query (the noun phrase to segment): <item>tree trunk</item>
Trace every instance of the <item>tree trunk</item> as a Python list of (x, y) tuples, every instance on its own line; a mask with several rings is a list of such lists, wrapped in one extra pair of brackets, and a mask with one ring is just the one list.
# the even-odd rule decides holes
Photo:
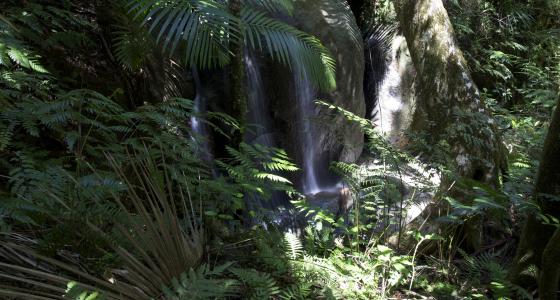
[[(544, 224), (535, 214), (529, 216), (522, 233), (515, 260), (509, 275), (513, 282), (526, 287), (530, 286), (533, 279), (525, 274), (533, 266), (540, 272), (539, 291), (550, 295), (558, 289), (558, 278), (550, 276), (558, 276), (555, 272), (560, 270), (556, 264), (560, 262), (559, 232), (551, 225)], [(541, 209), (542, 214), (560, 218), (560, 202), (549, 199), (549, 195), (560, 196), (560, 96), (558, 104), (553, 115), (544, 145), (542, 157), (535, 184), (535, 198)], [(547, 282), (551, 280), (555, 282)]]
[(542, 300), (553, 300), (558, 299), (558, 284), (560, 280), (560, 228), (557, 228), (548, 242), (542, 256), (542, 266), (539, 278), (539, 298)]
[(535, 215), (531, 214), (528, 217), (523, 229), (512, 266), (509, 271), (508, 278), (514, 283), (526, 288), (534, 287), (537, 283), (537, 279), (531, 271), (531, 268), (540, 266), (540, 264), (546, 243), (554, 231), (553, 226), (545, 226)]
[(436, 143), (445, 133), (453, 148), (458, 175), (495, 185), (497, 182), (500, 167), (505, 167), (504, 161), (503, 148), (493, 120), (487, 112), (479, 92), (470, 75), (463, 55), (456, 42), (451, 23), (441, 0), (395, 0), (395, 6), (404, 35), (409, 46), (410, 53), (418, 74), (419, 95), (416, 114), (414, 118), (412, 128), (420, 131), (425, 130), (431, 133)]
[[(436, 145), (445, 140), (449, 145), (448, 153), (452, 162), (448, 164), (453, 169), (455, 176), (444, 178), (442, 182), (442, 190), (452, 187), (449, 193), (458, 200), (467, 204), (471, 201), (470, 190), (461, 190), (459, 184), (452, 184), (458, 179), (474, 180), (495, 187), (499, 185), (499, 172), (507, 168), (505, 148), (501, 141), (494, 121), (482, 100), (478, 89), (470, 75), (466, 62), (454, 36), (454, 32), (446, 10), (441, 0), (393, 0), (403, 33), (406, 39), (412, 60), (417, 73), (416, 82), (417, 92), (416, 107), (411, 126), (412, 130), (421, 133), (427, 133), (429, 145)], [(471, 218), (463, 227), (464, 245), (476, 251), (481, 247), (484, 240), (481, 218)]]
[(488, 112), (477, 88), (469, 73), (465, 59), (456, 42), (453, 29), (446, 11), (441, 0), (395, 0), (395, 6), (404, 35), (407, 41), (412, 59), (418, 74), (417, 78), (419, 87), (416, 113), (413, 119), (412, 129), (418, 131), (427, 131), (433, 139), (433, 145), (443, 138), (449, 141), (458, 173), (461, 176), (497, 186), (499, 169), (506, 167), (504, 149), (498, 134), (494, 121)]

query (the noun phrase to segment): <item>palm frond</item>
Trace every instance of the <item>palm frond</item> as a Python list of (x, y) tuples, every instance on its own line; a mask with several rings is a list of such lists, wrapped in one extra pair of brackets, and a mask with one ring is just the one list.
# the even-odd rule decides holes
[(294, 0), (244, 0), (242, 2), (244, 6), (255, 7), (261, 7), (265, 10), (272, 13), (286, 13), (290, 15), (293, 13), (294, 7)]
[[(172, 185), (173, 180), (163, 171), (152, 156), (145, 154), (130, 155), (132, 175), (126, 175), (122, 166), (111, 154), (107, 157), (121, 183), (127, 187), (125, 197), (113, 192), (114, 200), (121, 209), (123, 218), (114, 220), (116, 228), (122, 238), (118, 240), (113, 240), (97, 226), (86, 220), (83, 224), (107, 239), (123, 265), (123, 270), (112, 270), (112, 282), (84, 272), (78, 266), (38, 254), (29, 247), (18, 245), (8, 240), (0, 239), (0, 278), (9, 279), (14, 285), (0, 286), (0, 296), (11, 296), (19, 292), (17, 283), (31, 286), (27, 293), (46, 299), (60, 299), (68, 282), (75, 281), (82, 287), (90, 291), (99, 291), (108, 299), (154, 299), (161, 295), (163, 287), (168, 286), (185, 272), (196, 267), (201, 259), (204, 247), (204, 238), (203, 229), (194, 213), (193, 205), (189, 197), (180, 189), (175, 195), (177, 188)], [(43, 192), (60, 203), (66, 210), (72, 210), (62, 197), (45, 188)], [(68, 275), (58, 275), (56, 270), (63, 270)]]
[(227, 47), (230, 42), (239, 42), (238, 25), (238, 19), (228, 13), (227, 9), (219, 2), (210, 0), (169, 1), (145, 0), (134, 0), (129, 3), (129, 13), (133, 14), (135, 18), (142, 18), (144, 23), (149, 25), (149, 31), (156, 35), (156, 41), (172, 54), (180, 45), (184, 51), (183, 57), (187, 65), (195, 65), (201, 68), (222, 67), (229, 63), (231, 57)]
[(333, 90), (336, 86), (335, 67), (335, 61), (331, 56), (328, 50), (324, 47), (319, 39), (302, 31), (288, 24), (269, 17), (263, 12), (245, 7), (241, 12), (241, 19), (243, 23), (243, 33), (246, 45), (251, 48), (261, 50), (267, 52), (272, 59), (289, 67), (294, 71), (298, 72), (301, 78), (307, 77), (314, 84), (322, 90), (327, 91)]
[[(193, 205), (181, 191), (179, 199), (174, 199), (170, 179), (159, 171), (156, 162), (151, 159), (140, 159), (131, 165), (135, 174), (134, 179), (139, 182), (137, 187), (133, 184), (120, 165), (113, 157), (109, 156), (108, 159), (121, 180), (129, 187), (128, 198), (135, 211), (127, 210), (125, 205), (119, 197), (114, 198), (132, 222), (132, 225), (118, 224), (119, 231), (134, 247), (136, 251), (131, 252), (122, 247), (116, 248), (118, 254), (125, 259), (128, 271), (120, 275), (134, 286), (140, 286), (148, 294), (155, 295), (174, 278), (197, 265), (203, 253), (204, 238), (203, 231), (200, 225), (193, 224), (196, 220), (194, 215), (187, 216), (185, 220), (178, 219), (179, 211), (189, 212), (193, 210)], [(177, 207), (175, 203), (180, 203), (184, 207)], [(141, 157), (150, 157), (145, 154)]]
[(330, 91), (336, 87), (335, 70), (335, 61), (319, 39), (285, 23), (268, 16), (267, 11), (272, 13), (283, 11), (290, 13), (293, 9), (293, 2), (286, 0), (268, 0), (264, 1), (246, 0), (238, 18), (231, 14), (223, 4), (213, 1), (192, 0), (188, 1), (178, 1), (134, 0), (129, 3), (129, 11), (136, 18), (143, 17), (143, 23), (150, 25), (148, 31), (157, 36), (155, 40), (171, 53), (180, 48), (186, 64), (202, 68), (223, 67), (231, 61), (230, 45), (244, 43), (248, 47), (264, 51), (276, 61), (299, 73), (301, 80), (308, 79), (321, 90)]
[(151, 50), (150, 44), (152, 44), (152, 41), (148, 39), (150, 37), (141, 32), (137, 32), (123, 26), (115, 32), (116, 37), (112, 40), (115, 46), (115, 57), (125, 68), (136, 72), (141, 67), (142, 67), (147, 57)]

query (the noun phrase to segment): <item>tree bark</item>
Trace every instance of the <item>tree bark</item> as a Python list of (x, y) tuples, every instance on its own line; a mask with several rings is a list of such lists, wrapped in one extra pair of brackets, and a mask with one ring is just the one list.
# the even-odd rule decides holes
[[(500, 139), (496, 125), (482, 100), (478, 89), (470, 75), (466, 62), (455, 38), (453, 28), (446, 10), (441, 0), (393, 0), (403, 33), (406, 39), (411, 57), (417, 73), (416, 82), (417, 92), (416, 107), (411, 126), (412, 131), (428, 134), (428, 144), (437, 145), (441, 141), (446, 141), (450, 146), (448, 151), (455, 176), (445, 178), (442, 182), (442, 190), (453, 187), (449, 193), (460, 201), (466, 203), (470, 203), (469, 190), (462, 190), (451, 182), (458, 180), (470, 179), (495, 187), (499, 185), (500, 170), (507, 170), (507, 165), (505, 148)], [(484, 241), (481, 218), (473, 218), (464, 225), (465, 246), (478, 251)]]
[(560, 277), (560, 228), (557, 228), (548, 242), (542, 256), (542, 268), (539, 280), (539, 296), (541, 300), (557, 300)]
[[(539, 291), (551, 296), (558, 288), (558, 274), (554, 273), (560, 269), (556, 264), (560, 262), (560, 252), (559, 232), (551, 225), (544, 224), (536, 215), (531, 214), (525, 224), (514, 262), (509, 274), (510, 279), (515, 283), (528, 288), (535, 280), (526, 275), (529, 268), (536, 267), (539, 274)], [(535, 200), (540, 207), (542, 214), (560, 218), (560, 203), (550, 199), (550, 195), (560, 196), (560, 96), (544, 143), (543, 153), (535, 184)]]
[(445, 137), (452, 146), (451, 153), (454, 157), (456, 168), (460, 176), (497, 186), (500, 167), (506, 169), (504, 149), (494, 121), (482, 100), (479, 91), (471, 77), (464, 57), (458, 46), (450, 20), (441, 0), (395, 0), (395, 6), (404, 35), (407, 41), (412, 59), (418, 74), (417, 78), (419, 87), (416, 113), (413, 119), (412, 129), (416, 131), (427, 131), (433, 139), (433, 144)]

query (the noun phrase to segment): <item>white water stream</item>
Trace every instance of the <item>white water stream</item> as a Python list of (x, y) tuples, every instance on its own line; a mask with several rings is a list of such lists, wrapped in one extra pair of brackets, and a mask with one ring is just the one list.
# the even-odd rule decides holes
[(299, 107), (298, 112), (298, 118), (300, 138), (302, 144), (303, 174), (304, 172), (303, 185), (303, 192), (306, 194), (317, 194), (321, 189), (317, 178), (316, 169), (316, 148), (317, 144), (315, 139), (313, 119), (316, 115), (315, 106), (316, 92), (311, 83), (308, 79), (306, 73), (302, 72), (304, 74), (303, 78), (300, 78), (300, 72), (294, 71), (294, 78), (296, 98), (296, 101)]

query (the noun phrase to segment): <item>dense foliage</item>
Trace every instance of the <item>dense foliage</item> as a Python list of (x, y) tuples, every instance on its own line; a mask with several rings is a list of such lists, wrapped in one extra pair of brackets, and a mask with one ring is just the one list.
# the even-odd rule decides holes
[[(551, 243), (560, 233), (559, 183), (541, 183), (553, 189), (534, 192), (539, 166), (558, 159), (559, 152), (543, 158), (547, 129), (554, 133), (551, 112), (558, 107), (560, 76), (560, 0), (443, 0), (472, 76), (495, 119), (507, 151), (507, 165), (496, 186), (460, 176), (448, 153), (457, 127), (473, 141), (477, 127), (458, 115), (456, 125), (436, 144), (431, 143), (430, 133), (409, 132), (410, 144), (403, 147), (389, 143), (367, 119), (321, 100), (315, 104), (329, 112), (325, 118), (342, 116), (363, 130), (368, 145), (358, 163), (332, 162), (331, 167), (353, 194), (351, 209), (330, 209), (316, 205), (291, 182), (301, 171), (284, 150), (241, 141), (246, 125), (243, 92), (243, 50), (253, 49), (327, 93), (335, 88), (336, 59), (319, 39), (285, 22), (295, 9), (291, 0), (87, 1), (4, 1), (0, 5), (0, 299), (427, 299), (531, 299), (543, 294), (540, 262), (524, 265), (521, 258), (527, 218), (555, 233), (542, 238)], [(199, 70), (227, 74), (230, 85), (213, 88), (230, 89), (225, 111), (199, 111), (194, 104), (196, 77)], [(399, 25), (392, 1), (349, 1), (365, 32), (378, 25)], [(433, 195), (429, 206), (415, 216), (429, 214), (431, 221), (410, 221), (411, 212), (418, 209), (412, 198)], [(213, 134), (205, 136), (192, 128), (195, 121), (206, 125)], [(269, 208), (279, 198), (291, 200), (292, 206)], [(551, 247), (542, 255), (553, 258), (558, 248)], [(209, 154), (211, 147), (222, 150), (220, 157)], [(553, 178), (559, 171), (539, 176)], [(552, 135), (546, 145), (556, 143)]]

